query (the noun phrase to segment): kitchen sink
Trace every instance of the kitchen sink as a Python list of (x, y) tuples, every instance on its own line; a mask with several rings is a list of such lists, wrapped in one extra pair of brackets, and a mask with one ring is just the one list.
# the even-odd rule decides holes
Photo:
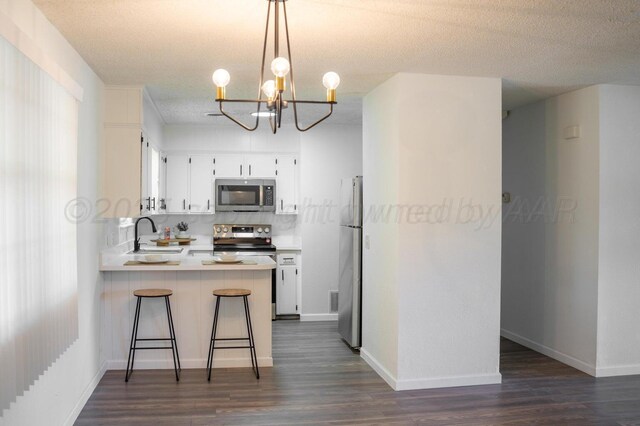
[(182, 248), (142, 248), (137, 252), (131, 251), (127, 253), (130, 254), (180, 254), (182, 253), (184, 249)]

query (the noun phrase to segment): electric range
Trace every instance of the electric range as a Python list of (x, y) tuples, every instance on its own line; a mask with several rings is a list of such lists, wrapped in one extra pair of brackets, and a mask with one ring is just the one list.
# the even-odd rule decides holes
[[(219, 255), (224, 254), (240, 256), (268, 256), (275, 262), (277, 262), (276, 253), (276, 246), (272, 244), (271, 233), (272, 229), (270, 224), (250, 224), (246, 225), (232, 224), (216, 224), (213, 228), (213, 255)], [(276, 287), (276, 269), (272, 269), (272, 319), (275, 319)]]

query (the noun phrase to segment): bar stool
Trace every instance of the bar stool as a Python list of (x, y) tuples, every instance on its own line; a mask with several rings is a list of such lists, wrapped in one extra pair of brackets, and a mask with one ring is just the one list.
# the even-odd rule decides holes
[[(171, 349), (173, 357), (176, 380), (179, 381), (179, 372), (181, 369), (176, 338), (172, 316), (169, 298), (173, 293), (171, 289), (143, 289), (137, 290), (132, 294), (137, 297), (137, 301), (131, 340), (125, 379), (127, 383), (133, 370), (135, 355), (135, 350), (166, 349)], [(137, 338), (141, 306), (141, 302), (143, 298), (159, 298), (164, 297), (169, 327), (170, 338)], [(169, 341), (172, 346), (158, 347), (137, 347), (137, 341)]]
[[(211, 337), (207, 363), (208, 377), (209, 382), (211, 379), (211, 373), (213, 361), (213, 353), (215, 349), (237, 349), (246, 348), (250, 349), (250, 355), (253, 369), (257, 379), (260, 378), (255, 347), (255, 343), (253, 335), (252, 326), (248, 301), (248, 296), (251, 295), (251, 291), (246, 289), (219, 289), (212, 292), (216, 298), (216, 302)], [(239, 337), (231, 338), (216, 338), (220, 300), (229, 297), (227, 298), (243, 297), (244, 309), (248, 337), (243, 338)], [(215, 346), (215, 341), (241, 341), (248, 340), (249, 346)]]

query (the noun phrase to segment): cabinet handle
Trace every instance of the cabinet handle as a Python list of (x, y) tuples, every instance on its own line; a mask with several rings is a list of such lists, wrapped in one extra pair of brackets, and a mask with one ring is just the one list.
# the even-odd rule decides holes
[(210, 210), (210, 200), (207, 200), (207, 210)]
[(186, 201), (187, 200), (183, 199), (183, 210), (186, 210)]
[(250, 177), (252, 172), (251, 171), (252, 169), (250, 164), (249, 166), (249, 175)]
[(283, 283), (284, 283), (284, 270), (281, 270)]
[(281, 198), (281, 211), (283, 211), (283, 201)]
[(147, 205), (146, 209), (148, 212), (151, 208), (151, 197), (149, 197), (145, 200), (147, 201)]
[(152, 200), (152, 208), (155, 212), (156, 206), (156, 197), (153, 197)]
[(242, 176), (243, 172), (243, 170), (242, 172), (243, 167), (244, 166), (240, 165), (240, 176)]

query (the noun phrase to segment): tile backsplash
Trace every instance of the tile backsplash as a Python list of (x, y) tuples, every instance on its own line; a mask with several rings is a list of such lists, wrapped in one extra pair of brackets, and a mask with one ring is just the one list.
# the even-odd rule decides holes
[[(277, 215), (270, 213), (244, 213), (224, 212), (213, 215), (155, 215), (151, 216), (159, 231), (168, 226), (174, 230), (176, 224), (183, 221), (189, 224), (189, 233), (199, 235), (213, 235), (213, 224), (269, 224), (272, 228), (272, 236), (300, 237), (299, 215)], [(134, 239), (134, 220), (129, 218), (108, 219), (105, 229), (105, 247), (112, 247)], [(144, 235), (151, 234), (149, 223), (141, 223), (141, 230)]]

